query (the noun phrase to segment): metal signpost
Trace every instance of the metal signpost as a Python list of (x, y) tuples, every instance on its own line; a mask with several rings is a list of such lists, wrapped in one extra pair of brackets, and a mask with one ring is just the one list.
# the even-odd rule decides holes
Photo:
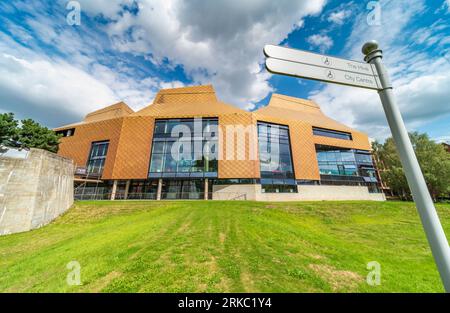
[(264, 46), (264, 52), (267, 57), (266, 62), (266, 67), (269, 72), (303, 78), (369, 89), (378, 91), (404, 170), (410, 188), (439, 272), (446, 292), (450, 292), (450, 249), (443, 229), (427, 187), (398, 107), (395, 102), (392, 87), (386, 69), (381, 61), (382, 53), (376, 41), (372, 41), (365, 43), (362, 50), (367, 63), (357, 62), (309, 52), (270, 45)]

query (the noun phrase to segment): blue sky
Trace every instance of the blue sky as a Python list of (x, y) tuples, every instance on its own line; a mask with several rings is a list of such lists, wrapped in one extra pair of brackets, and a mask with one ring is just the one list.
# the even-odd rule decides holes
[(135, 111), (150, 104), (159, 89), (201, 84), (213, 84), (220, 98), (229, 103), (251, 110), (267, 104), (273, 92), (315, 100), (328, 115), (342, 122), (368, 133), (370, 137), (382, 140), (389, 135), (389, 130), (376, 92), (269, 74), (264, 68), (263, 45), (278, 44), (362, 61), (360, 49), (365, 40), (377, 39), (384, 51), (384, 60), (392, 77), (398, 102), (409, 129), (428, 133), (436, 140), (450, 141), (450, 0), (327, 1), (323, 0), (299, 1), (241, 0), (191, 1), (171, 0), (80, 0), (81, 25), (68, 25), (66, 17), (72, 11), (65, 8), (69, 1), (0, 1), (0, 112), (14, 112), (18, 118), (30, 117), (52, 128), (81, 120), (88, 112), (119, 101), (126, 101)]

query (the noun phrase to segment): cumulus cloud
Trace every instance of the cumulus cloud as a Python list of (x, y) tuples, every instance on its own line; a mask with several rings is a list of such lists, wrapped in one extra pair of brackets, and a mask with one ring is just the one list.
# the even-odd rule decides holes
[[(124, 101), (136, 110), (149, 104), (155, 96), (156, 91), (162, 88), (176, 86), (183, 86), (183, 82), (175, 81), (168, 82), (156, 76), (139, 77), (135, 69), (116, 59), (113, 67), (102, 64), (102, 57), (105, 43), (97, 33), (71, 27), (55, 19), (48, 19), (48, 9), (36, 2), (18, 2), (9, 6), (3, 5), (2, 10), (13, 12), (17, 10), (25, 11), (30, 13), (21, 26), (6, 20), (4, 25), (8, 33), (0, 30), (0, 107), (3, 112), (12, 111), (20, 118), (31, 117), (48, 126), (53, 127), (78, 121), (86, 114), (92, 111), (119, 101)], [(126, 2), (112, 1), (92, 2), (89, 7), (87, 3), (84, 9), (94, 10), (100, 5), (111, 4), (110, 9), (105, 11), (109, 16), (119, 11)], [(65, 5), (55, 7), (60, 10), (53, 14), (64, 17)], [(46, 45), (51, 46), (53, 50), (44, 50)]]
[(351, 16), (352, 12), (351, 10), (350, 10), (345, 9), (334, 12), (332, 12), (329, 16), (327, 20), (338, 25), (343, 25), (346, 19)]
[(450, 135), (443, 135), (445, 136), (440, 136), (436, 138), (435, 137), (435, 141), (439, 143), (443, 143), (450, 144)]
[[(219, 95), (224, 100), (250, 110), (272, 90), (268, 81), (271, 77), (261, 66), (263, 59), (262, 47), (267, 43), (277, 44), (294, 30), (303, 26), (303, 17), (320, 13), (326, 0), (294, 1), (253, 1), (223, 0), (219, 1), (141, 0), (79, 0), (83, 14), (80, 27), (69, 27), (65, 22), (67, 0), (59, 0), (51, 5), (33, 1), (1, 2), (0, 10), (6, 14), (2, 19), (3, 27), (0, 31), (0, 54), (3, 67), (0, 82), (1, 110), (13, 110), (22, 117), (31, 116), (50, 126), (76, 121), (88, 112), (116, 101), (123, 100), (136, 109), (148, 105), (159, 88), (179, 87), (185, 85), (180, 81), (159, 78), (158, 73), (144, 72), (137, 65), (128, 66), (129, 58), (121, 62), (118, 55), (126, 53), (149, 60), (162, 71), (180, 66), (188, 78), (194, 83), (214, 84)], [(20, 25), (6, 16), (15, 12), (24, 12), (23, 21)], [(55, 116), (43, 113), (52, 111)], [(110, 56), (119, 60), (111, 62)]]
[(29, 117), (29, 110), (33, 110), (36, 117), (50, 121), (53, 114), (58, 115), (57, 120), (68, 122), (73, 115), (80, 117), (80, 113), (112, 103), (117, 100), (111, 89), (106, 85), (85, 72), (64, 62), (50, 62), (44, 59), (31, 61), (6, 54), (0, 52), (0, 101), (3, 109), (15, 111), (20, 117)]
[(316, 47), (318, 47), (321, 52), (325, 52), (326, 51), (333, 46), (333, 40), (327, 35), (317, 34), (313, 34), (315, 35), (312, 35), (307, 38), (307, 42), (311, 44), (311, 46)]
[(85, 13), (90, 13), (103, 15), (103, 16), (112, 18), (117, 17), (117, 14), (122, 10), (124, 6), (132, 6), (134, 1), (132, 0), (77, 0), (80, 4), (81, 9)]
[(51, 127), (54, 127), (80, 120), (87, 113), (119, 101), (125, 101), (135, 109), (139, 109), (149, 104), (158, 89), (165, 88), (181, 87), (184, 83), (177, 81), (166, 82), (155, 77), (151, 77), (138, 81), (129, 76), (118, 73), (103, 65), (97, 63), (91, 64), (89, 70), (81, 69), (65, 61), (45, 58), (37, 55), (30, 54), (19, 57), (4, 53), (0, 53), (0, 102), (2, 111), (14, 111), (19, 118), (32, 117)]
[[(268, 82), (269, 76), (265, 71), (261, 71), (262, 47), (269, 43), (277, 44), (296, 28), (301, 27), (303, 18), (308, 15), (318, 14), (324, 6), (325, 0), (303, 1), (241, 1), (237, 0), (207, 1), (152, 0), (139, 2), (139, 10), (135, 12), (123, 11), (119, 14), (113, 12), (111, 18), (115, 20), (107, 26), (107, 31), (117, 50), (145, 56), (157, 65), (167, 60), (172, 65), (182, 65), (187, 75), (197, 83), (213, 83), (220, 97), (225, 100), (247, 108), (265, 97), (272, 89)], [(89, 15), (106, 14), (99, 6), (96, 11), (90, 10)]]

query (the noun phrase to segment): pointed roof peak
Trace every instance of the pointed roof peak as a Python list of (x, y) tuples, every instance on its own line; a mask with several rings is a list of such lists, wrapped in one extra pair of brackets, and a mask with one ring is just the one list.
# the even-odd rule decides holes
[(191, 86), (175, 88), (165, 89), (161, 89), (157, 94), (153, 103), (154, 104), (160, 104), (179, 103), (188, 101), (195, 102), (213, 102), (217, 101), (215, 91), (212, 85), (201, 85), (197, 86)]
[(92, 112), (86, 115), (83, 121), (83, 122), (87, 122), (103, 120), (120, 117), (126, 116), (131, 114), (135, 112), (126, 104), (127, 103), (121, 101), (98, 110)]
[(351, 131), (351, 128), (332, 119), (324, 114), (317, 103), (313, 101), (279, 94), (272, 94), (269, 104), (260, 108), (253, 112), (258, 115), (276, 117), (281, 119), (301, 121), (305, 122), (313, 126), (328, 128), (345, 131)]
[(206, 85), (200, 85), (186, 86), (173, 88), (169, 88), (161, 89), (158, 93), (170, 94), (191, 93), (215, 93), (214, 87), (210, 84)]
[(288, 96), (280, 94), (273, 93), (269, 102), (268, 107), (277, 107), (282, 108), (299, 111), (315, 109), (320, 111), (320, 108), (318, 104), (310, 100)]

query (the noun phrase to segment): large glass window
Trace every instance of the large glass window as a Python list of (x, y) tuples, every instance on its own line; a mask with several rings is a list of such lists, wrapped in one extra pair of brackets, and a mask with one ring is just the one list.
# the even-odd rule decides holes
[(313, 127), (313, 134), (318, 136), (322, 136), (340, 139), (348, 140), (352, 140), (352, 138), (351, 133), (333, 130), (326, 129), (317, 127)]
[(204, 199), (204, 181), (198, 179), (196, 180), (167, 180), (163, 181), (161, 199)]
[(156, 199), (157, 190), (158, 186), (158, 180), (132, 180), (130, 184), (128, 193), (127, 198), (130, 199)]
[(272, 124), (263, 122), (258, 122), (258, 136), (259, 152), (262, 192), (297, 192), (296, 184), (294, 178), (294, 174), (292, 162), (290, 146), (289, 130), (288, 126)]
[(218, 165), (217, 161), (218, 143), (218, 118), (199, 118), (197, 119), (176, 119), (156, 120), (155, 124), (150, 165), (149, 173), (149, 177), (177, 177), (188, 178), (217, 177)]
[(357, 176), (358, 174), (356, 161), (354, 151), (350, 149), (340, 148), (320, 145), (316, 145), (316, 150), (320, 174), (323, 175), (338, 175)]
[(106, 159), (109, 143), (109, 141), (102, 141), (100, 142), (94, 142), (91, 144), (91, 148), (87, 165), (87, 170), (88, 174), (91, 174), (101, 176), (104, 166)]
[(316, 150), (319, 169), (321, 175), (330, 175), (335, 176), (339, 175), (344, 176), (361, 176), (365, 178), (367, 177), (366, 181), (376, 182), (375, 174), (375, 170), (373, 166), (372, 159), (369, 151), (357, 150), (336, 147), (321, 145), (316, 145)]
[(361, 164), (368, 164), (372, 165), (373, 163), (372, 157), (370, 153), (367, 151), (365, 151), (357, 150), (355, 154), (356, 158), (356, 161)]

